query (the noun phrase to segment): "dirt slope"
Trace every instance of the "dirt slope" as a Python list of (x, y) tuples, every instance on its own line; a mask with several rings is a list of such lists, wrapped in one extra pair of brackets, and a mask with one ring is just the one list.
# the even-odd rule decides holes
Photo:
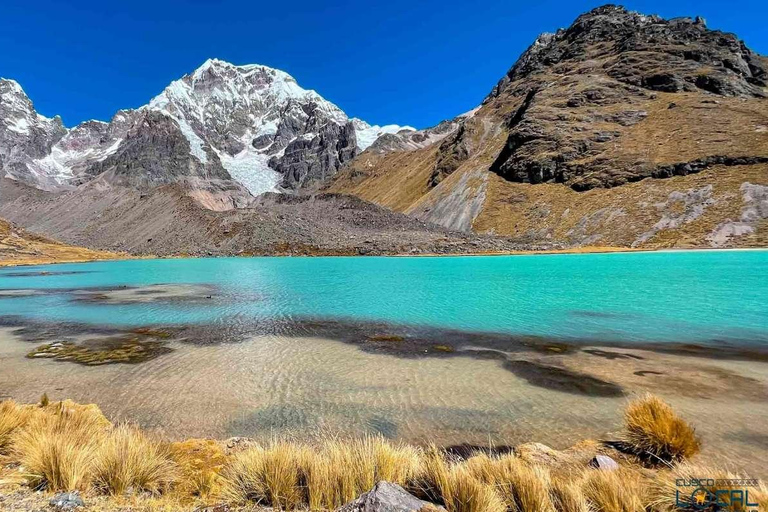
[[(0, 180), (0, 217), (22, 222), (31, 230), (56, 237), (69, 243), (104, 250), (123, 250), (135, 255), (195, 255), (350, 254), (392, 254), (502, 252), (522, 250), (531, 248), (504, 238), (457, 232), (392, 211), (351, 196), (323, 194), (313, 196), (265, 195), (252, 207), (225, 211), (214, 211), (203, 208), (182, 189), (172, 186), (161, 187), (144, 194), (130, 188), (104, 190), (89, 186), (65, 193), (50, 193), (31, 188), (13, 180)], [(540, 244), (533, 248), (554, 248), (553, 244)]]

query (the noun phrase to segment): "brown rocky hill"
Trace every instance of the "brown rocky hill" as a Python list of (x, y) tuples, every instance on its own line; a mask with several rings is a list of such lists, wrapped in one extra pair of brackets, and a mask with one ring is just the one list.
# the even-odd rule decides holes
[(664, 19), (606, 5), (581, 16), (568, 29), (540, 36), (500, 81), (477, 109), (428, 131), (385, 136), (343, 168), (327, 189), (350, 194), (418, 218), (454, 229), (508, 236), (525, 241), (552, 241), (569, 245), (607, 245), (645, 247), (734, 246), (765, 246), (768, 239), (768, 60), (748, 49), (735, 35), (708, 29), (702, 19)]

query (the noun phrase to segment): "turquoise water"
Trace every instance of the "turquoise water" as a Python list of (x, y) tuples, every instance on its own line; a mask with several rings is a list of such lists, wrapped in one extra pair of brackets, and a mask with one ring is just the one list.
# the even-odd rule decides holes
[[(171, 324), (238, 321), (244, 319), (276, 319), (327, 318), (347, 320), (363, 320), (574, 339), (752, 344), (768, 344), (768, 251), (703, 251), (612, 254), (403, 258), (369, 257), (295, 258), (290, 257), (138, 260), (12, 268), (0, 271), (0, 290), (62, 290), (34, 296), (0, 298), (0, 315), (15, 315), (42, 320), (121, 325)], [(178, 302), (158, 300), (146, 303), (108, 304), (77, 302), (66, 289), (122, 285), (139, 286), (165, 283), (214, 285), (209, 301)], [(19, 272), (47, 271), (52, 275), (13, 276)]]

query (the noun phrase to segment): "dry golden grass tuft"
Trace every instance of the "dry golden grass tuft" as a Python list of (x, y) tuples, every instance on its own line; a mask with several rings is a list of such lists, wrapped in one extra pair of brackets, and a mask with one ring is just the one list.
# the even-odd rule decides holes
[(95, 453), (92, 470), (94, 486), (101, 491), (116, 495), (124, 494), (128, 489), (138, 492), (148, 492), (156, 494), (168, 489), (178, 476), (178, 467), (173, 460), (168, 446), (147, 436), (135, 427), (120, 425), (112, 430), (103, 440)]
[(40, 413), (32, 414), (13, 436), (13, 450), (18, 454), (18, 458), (27, 473), (32, 486), (52, 490), (85, 490), (91, 482), (91, 464), (100, 442), (105, 434), (105, 425), (102, 419), (81, 409), (68, 409), (60, 403), (40, 410)]
[(646, 395), (632, 401), (625, 410), (624, 417), (625, 430), (623, 434), (623, 440), (629, 447), (633, 451), (641, 457), (648, 458), (651, 463), (666, 463), (688, 459), (700, 451), (701, 442), (692, 426), (677, 415), (669, 405), (659, 398), (652, 395)]
[(296, 508), (302, 503), (301, 476), (300, 470), (303, 452), (294, 445), (282, 442), (276, 442), (267, 447), (255, 446), (235, 455), (222, 471), (223, 484), (222, 495), (226, 500), (241, 504), (252, 502), (276, 508), (290, 510)]
[(644, 512), (647, 501), (646, 486), (642, 475), (634, 470), (623, 468), (613, 471), (587, 470), (584, 474), (582, 489), (587, 500), (596, 512)]
[(18, 404), (14, 401), (10, 400), (0, 402), (0, 455), (6, 454), (10, 447), (13, 435), (28, 419), (31, 414), (29, 408)]
[(413, 447), (395, 445), (379, 437), (367, 437), (354, 440), (327, 439), (317, 450), (304, 449), (302, 469), (306, 484), (308, 503), (311, 509), (334, 509), (370, 490), (378, 481), (383, 480), (407, 486), (419, 472), (420, 464), (420, 451)]
[(228, 460), (220, 444), (213, 440), (192, 439), (170, 444), (171, 457), (179, 467), (179, 478), (174, 489), (177, 494), (205, 498), (219, 496), (221, 485), (221, 471)]
[(448, 475), (448, 486), (444, 491), (443, 500), (449, 512), (502, 512), (508, 510), (508, 506), (494, 487), (484, 483), (471, 476), (464, 466), (457, 465), (452, 468)]
[[(173, 510), (202, 503), (223, 502), (251, 507), (269, 506), (277, 510), (334, 510), (370, 490), (380, 479), (398, 484), (421, 498), (444, 506), (450, 512), (674, 512), (677, 478), (735, 478), (725, 471), (678, 462), (658, 467), (654, 471), (633, 466), (631, 460), (622, 459), (622, 467), (614, 472), (588, 468), (585, 460), (527, 457), (523, 444), (513, 454), (497, 455), (477, 454), (466, 460), (453, 458), (434, 446), (426, 449), (396, 444), (379, 437), (352, 439), (331, 438), (307, 444), (277, 440), (227, 456), (217, 441), (196, 439), (167, 445), (127, 425), (113, 426), (95, 406), (83, 406), (67, 401), (34, 406), (0, 402), (0, 442), (7, 450), (6, 458), (23, 466), (30, 486), (54, 491), (75, 489), (102, 495), (107, 510), (125, 505), (134, 510)], [(691, 455), (691, 437), (699, 446), (691, 427), (673, 413), (667, 404), (648, 395), (629, 404), (626, 415), (628, 434), (626, 441), (636, 450), (652, 450), (656, 457), (674, 453), (672, 460)], [(768, 492), (762, 487), (750, 492), (750, 499), (768, 508)]]
[(431, 501), (442, 504), (451, 512), (502, 512), (507, 509), (500, 495), (489, 482), (479, 479), (477, 475), (482, 473), (483, 464), (477, 461), (471, 468), (458, 463), (450, 463), (436, 447), (432, 446), (425, 454), (417, 486), (421, 494)]
[(554, 512), (554, 506), (550, 495), (551, 477), (548, 469), (540, 465), (529, 463), (512, 454), (493, 457), (483, 454), (472, 457), (466, 461), (465, 466), (470, 473), (478, 480), (493, 487), (504, 501), (507, 509), (516, 512)]
[(553, 478), (551, 483), (550, 496), (554, 509), (558, 512), (593, 512), (597, 509), (587, 500), (582, 484), (584, 480), (578, 475), (565, 478)]

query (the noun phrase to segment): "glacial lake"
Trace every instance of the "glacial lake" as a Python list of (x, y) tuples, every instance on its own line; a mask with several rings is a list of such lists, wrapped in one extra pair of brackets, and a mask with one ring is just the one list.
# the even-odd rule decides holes
[[(768, 250), (465, 257), (238, 258), (133, 260), (0, 269), (0, 397), (35, 402), (44, 391), (52, 398), (97, 403), (113, 420), (136, 422), (170, 437), (293, 436), (378, 434), (412, 442), (512, 444), (535, 440), (561, 449), (584, 438), (608, 439), (620, 429), (621, 408), (632, 395), (650, 391), (667, 399), (698, 427), (715, 460), (720, 455), (760, 474), (768, 448)], [(711, 421), (713, 410), (730, 421)]]

